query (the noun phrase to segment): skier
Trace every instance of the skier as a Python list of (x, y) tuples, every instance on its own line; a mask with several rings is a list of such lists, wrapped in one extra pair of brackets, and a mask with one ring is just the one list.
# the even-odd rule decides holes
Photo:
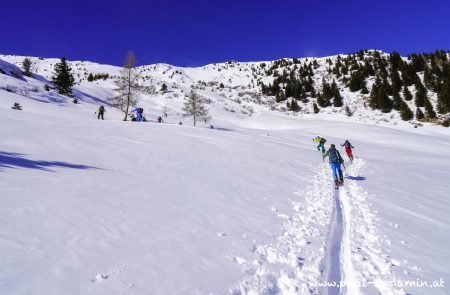
[(345, 162), (344, 161), (339, 152), (336, 148), (334, 144), (331, 144), (329, 149), (328, 150), (323, 156), (323, 158), (329, 157), (329, 161), (335, 183), (335, 187), (337, 190), (338, 186), (339, 186), (344, 184), (344, 180), (343, 175), (341, 168), (341, 164)]
[(158, 123), (162, 123), (162, 121), (163, 121), (161, 116), (159, 116), (157, 120), (158, 120)]
[(322, 153), (323, 154), (325, 153), (325, 149), (324, 145), (326, 141), (326, 139), (321, 137), (322, 136), (318, 136), (312, 141), (318, 143), (317, 149), (319, 152), (321, 147)]
[(345, 147), (345, 151), (351, 162), (353, 162), (353, 158), (352, 149), (354, 148), (348, 140), (346, 140), (343, 145), (342, 143), (341, 146)]
[(98, 113), (98, 121), (100, 118), (100, 116), (103, 121), (104, 119), (104, 114), (106, 111), (103, 105), (101, 105), (97, 111), (96, 113), (95, 111), (96, 115)]
[(136, 117), (135, 121), (142, 122), (140, 121), (145, 121), (145, 118), (143, 116), (143, 108), (135, 108), (135, 109), (131, 111), (131, 114), (135, 112), (136, 112)]

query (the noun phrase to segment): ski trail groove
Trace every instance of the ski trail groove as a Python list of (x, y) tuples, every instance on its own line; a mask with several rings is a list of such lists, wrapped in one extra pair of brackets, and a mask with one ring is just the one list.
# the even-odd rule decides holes
[(341, 247), (343, 235), (343, 219), (342, 208), (338, 189), (335, 189), (334, 196), (335, 204), (333, 214), (330, 225), (330, 232), (327, 245), (327, 255), (325, 259), (324, 281), (327, 285), (323, 288), (323, 294), (330, 295), (340, 294), (341, 289), (340, 284), (342, 280), (341, 273)]

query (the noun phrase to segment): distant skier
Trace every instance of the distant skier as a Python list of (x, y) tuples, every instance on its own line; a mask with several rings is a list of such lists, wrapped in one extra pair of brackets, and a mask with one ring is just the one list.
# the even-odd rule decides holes
[(98, 121), (101, 117), (102, 120), (104, 120), (104, 114), (106, 111), (103, 105), (101, 105), (98, 109), (96, 113), (98, 113)]
[(145, 121), (145, 119), (143, 115), (143, 108), (136, 108), (130, 112), (132, 113), (130, 114), (136, 113), (135, 120), (133, 121), (139, 121), (137, 122)]
[(352, 149), (354, 148), (348, 140), (346, 140), (343, 145), (342, 143), (341, 146), (345, 147), (345, 151), (351, 162), (353, 162), (353, 158)]
[(157, 120), (159, 122), (157, 123), (162, 123), (163, 121), (162, 117), (160, 115)]
[(323, 158), (329, 157), (330, 168), (331, 168), (333, 174), (333, 178), (335, 182), (335, 189), (339, 186), (344, 184), (344, 180), (343, 175), (341, 168), (341, 164), (345, 162), (344, 161), (339, 152), (336, 148), (334, 144), (331, 144), (329, 149), (328, 150), (323, 156)]
[(321, 150), (323, 155), (325, 153), (325, 149), (324, 145), (326, 141), (326, 139), (320, 136), (318, 136), (312, 141), (318, 143), (317, 150), (319, 151)]

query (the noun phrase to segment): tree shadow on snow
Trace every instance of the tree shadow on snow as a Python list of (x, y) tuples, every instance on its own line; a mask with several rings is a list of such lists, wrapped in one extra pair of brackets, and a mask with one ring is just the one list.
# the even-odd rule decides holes
[(362, 176), (347, 176), (344, 178), (346, 178), (350, 180), (362, 181), (366, 180), (366, 177)]
[(15, 153), (4, 152), (0, 151), (0, 172), (6, 168), (14, 169), (21, 168), (35, 169), (44, 171), (55, 172), (48, 168), (54, 167), (58, 167), (74, 169), (101, 169), (96, 167), (84, 165), (74, 164), (64, 162), (54, 161), (43, 161), (26, 159), (23, 154)]
[(227, 128), (221, 127), (214, 127), (213, 129), (220, 131), (233, 131), (235, 130)]

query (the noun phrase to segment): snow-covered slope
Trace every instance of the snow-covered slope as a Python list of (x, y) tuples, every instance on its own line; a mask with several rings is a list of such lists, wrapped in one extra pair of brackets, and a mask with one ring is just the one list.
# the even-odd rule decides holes
[[(448, 246), (450, 240), (449, 129), (430, 125), (415, 129), (409, 124), (379, 126), (348, 121), (344, 115), (333, 114), (325, 119), (306, 115), (292, 116), (268, 110), (265, 104), (252, 103), (253, 115), (242, 113), (244, 102), (234, 102), (241, 90), (206, 88), (199, 90), (213, 101), (210, 106), (214, 129), (177, 124), (181, 119), (182, 95), (189, 89), (192, 81), (229, 79), (235, 83), (233, 64), (220, 65), (230, 70), (226, 75), (210, 64), (208, 75), (199, 69), (182, 69), (164, 64), (146, 67), (154, 84), (172, 82), (178, 74), (177, 86), (165, 94), (142, 95), (140, 101), (152, 121), (166, 109), (169, 115), (164, 124), (122, 122), (122, 112), (107, 106), (106, 121), (97, 121), (94, 114), (98, 104), (107, 104), (114, 95), (112, 81), (82, 82), (75, 87), (75, 94), (83, 103), (74, 104), (67, 98), (43, 89), (52, 68), (50, 60), (42, 60), (38, 79), (0, 74), (0, 220), (0, 294), (339, 294), (338, 288), (321, 286), (326, 282), (343, 281), (342, 294), (449, 294), (450, 271), (445, 263), (450, 257)], [(328, 164), (323, 162), (311, 139), (319, 134), (328, 138), (327, 145), (349, 139), (355, 147), (356, 161), (352, 164), (346, 162), (346, 185), (336, 191), (332, 185)], [(109, 73), (112, 77), (118, 68), (75, 62), (72, 66), (82, 72)], [(431, 288), (422, 285), (444, 280), (444, 286)], [(10, 109), (15, 101), (24, 106), (22, 111)], [(22, 61), (10, 57), (6, 66)], [(4, 90), (8, 85), (16, 88), (11, 92)]]
[[(384, 113), (369, 107), (369, 95), (358, 91), (354, 92), (350, 91), (348, 83), (351, 71), (344, 77), (333, 72), (335, 67), (342, 64), (347, 55), (339, 55), (322, 58), (281, 59), (276, 61), (256, 62), (240, 62), (230, 61), (226, 63), (212, 64), (195, 68), (186, 68), (163, 64), (148, 65), (139, 67), (141, 73), (140, 84), (147, 87), (147, 91), (140, 94), (139, 105), (150, 111), (153, 120), (165, 111), (180, 115), (183, 99), (192, 88), (209, 100), (212, 116), (230, 112), (250, 117), (263, 109), (283, 112), (288, 115), (309, 118), (330, 119), (381, 125), (423, 125), (416, 120), (402, 121), (399, 111)], [(290, 111), (286, 104), (293, 101), (293, 97), (277, 102), (276, 97), (264, 95), (261, 91), (262, 85), (270, 85), (275, 78), (292, 71), (301, 76), (301, 67), (311, 68), (310, 75), (316, 94), (322, 90), (322, 81), (336, 82), (344, 103), (343, 107), (323, 107), (317, 115), (313, 111), (313, 104), (319, 100), (306, 93), (305, 101), (298, 99), (299, 111)], [(82, 101), (95, 104), (104, 104), (113, 103), (112, 99), (116, 96), (114, 80), (120, 73), (120, 67), (98, 64), (85, 61), (72, 61), (71, 65), (76, 83), (74, 95)], [(50, 83), (54, 67), (59, 60), (32, 57), (33, 78), (21, 77), (27, 81), (40, 80), (41, 86), (31, 86), (37, 92), (44, 91), (44, 85)], [(21, 76), (20, 69), (25, 57), (0, 55), (0, 69), (11, 76)], [(380, 58), (389, 60), (389, 54), (378, 51), (365, 51), (365, 62), (357, 61), (361, 65), (374, 62), (374, 66), (389, 69), (387, 65), (377, 65), (373, 56), (374, 52), (379, 53)], [(437, 105), (437, 94), (429, 89), (427, 96), (435, 110)], [(370, 92), (377, 76), (370, 76), (365, 81)], [(106, 79), (98, 79), (92, 82), (87, 81), (90, 74), (94, 75), (107, 75)], [(416, 109), (415, 102), (404, 100), (414, 113)], [(9, 83), (0, 81), (0, 88), (6, 89)], [(16, 91), (28, 92), (25, 84)], [(414, 86), (408, 86), (409, 91), (414, 95), (416, 91)], [(166, 93), (160, 90), (164, 83), (168, 87)], [(447, 115), (438, 115), (441, 123)], [(423, 81), (423, 72), (418, 72), (418, 76)], [(352, 115), (348, 117), (347, 106)], [(404, 62), (409, 62), (405, 57)]]

